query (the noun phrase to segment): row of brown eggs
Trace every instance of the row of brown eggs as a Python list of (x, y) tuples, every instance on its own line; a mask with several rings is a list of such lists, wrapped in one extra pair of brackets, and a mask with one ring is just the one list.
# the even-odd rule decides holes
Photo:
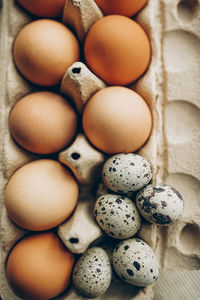
[[(90, 142), (99, 150), (109, 154), (118, 153), (126, 153), (133, 152), (140, 148), (146, 141), (150, 135), (152, 124), (152, 119), (150, 110), (143, 98), (133, 91), (125, 87), (116, 86), (112, 86), (99, 91), (91, 97), (84, 110), (82, 119), (83, 129)], [(69, 145), (73, 139), (77, 131), (78, 121), (78, 117), (72, 106), (61, 95), (50, 92), (36, 92), (26, 96), (17, 103), (11, 112), (9, 121), (10, 131), (17, 143), (25, 149), (31, 152), (39, 154), (51, 154), (56, 152)]]
[[(28, 0), (30, 1), (24, 0), (17, 0), (26, 10), (37, 16), (43, 17), (47, 17), (52, 18), (57, 17), (61, 14), (64, 7), (65, 1), (66, 0), (57, 0), (53, 1), (49, 0)], [(122, 15), (126, 16), (131, 17), (141, 10), (147, 2), (147, 0), (142, 0), (138, 1), (128, 0), (124, 1), (122, 0), (118, 0), (117, 2), (114, 0), (106, 1), (108, 0), (95, 0), (95, 1), (100, 8), (101, 8), (105, 15), (116, 14)]]
[[(9, 217), (18, 225), (28, 230), (37, 231), (52, 229), (70, 216), (76, 205), (78, 197), (78, 185), (72, 174), (58, 162), (50, 159), (43, 159), (32, 162), (17, 170), (8, 183), (5, 195), (5, 203)], [(82, 121), (84, 131), (90, 142), (100, 150), (106, 153), (133, 152), (144, 144), (150, 133), (152, 124), (151, 113), (145, 101), (133, 91), (125, 87), (113, 86), (98, 92), (89, 101), (84, 111)], [(85, 40), (84, 53), (86, 62), (93, 72), (107, 83), (114, 85), (127, 85), (141, 76), (148, 66), (150, 58), (150, 47), (148, 39), (142, 28), (135, 21), (123, 16), (115, 15), (104, 17), (92, 26)], [(54, 231), (32, 234), (17, 243), (9, 255), (7, 265), (7, 278), (14, 291), (24, 299), (49, 299), (58, 295), (66, 289), (70, 282), (70, 276), (74, 262), (74, 255), (65, 248)], [(47, 154), (54, 153), (69, 145), (77, 132), (78, 116), (72, 105), (67, 100), (57, 93), (44, 91), (27, 95), (18, 102), (11, 112), (9, 122), (11, 134), (18, 144), (28, 151), (39, 154)], [(43, 86), (51, 86), (58, 85), (68, 67), (80, 58), (80, 48), (79, 43), (72, 31), (58, 21), (47, 19), (40, 19), (26, 25), (17, 36), (14, 45), (14, 58), (16, 66), (22, 75), (32, 83)], [(41, 17), (55, 18), (61, 14), (66, 1), (36, 0), (17, 0), (21, 5), (30, 12)], [(105, 14), (125, 14), (131, 10), (133, 15), (143, 7), (146, 1), (137, 1), (119, 1), (119, 6), (111, 5), (118, 10), (110, 11), (111, 6), (107, 7), (108, 1), (96, 1)]]

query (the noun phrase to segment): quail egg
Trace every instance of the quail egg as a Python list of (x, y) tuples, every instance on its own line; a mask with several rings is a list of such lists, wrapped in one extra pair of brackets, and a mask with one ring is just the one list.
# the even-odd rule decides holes
[(94, 212), (96, 220), (99, 225), (105, 233), (111, 237), (118, 239), (124, 239), (132, 237), (139, 230), (141, 223), (141, 219), (136, 207), (134, 203), (128, 198), (121, 195), (113, 194), (105, 194), (100, 197), (97, 200), (94, 207)]
[(106, 161), (103, 167), (102, 177), (105, 184), (109, 189), (115, 192), (122, 193), (126, 193), (138, 190), (140, 189), (149, 183), (152, 177), (151, 167), (148, 161), (140, 155), (132, 153), (126, 154), (118, 154), (111, 157)]
[(170, 186), (162, 184), (156, 185), (150, 184), (145, 187), (137, 194), (136, 199), (136, 203), (139, 211), (145, 219), (152, 223), (155, 223), (161, 225), (168, 225), (174, 222), (179, 219), (182, 214), (184, 206), (184, 202), (182, 196), (177, 190)]
[(136, 238), (132, 238), (124, 241), (117, 245), (113, 252), (113, 266), (116, 272), (121, 279), (126, 282), (132, 285), (139, 286), (143, 287), (152, 284), (157, 279), (159, 271), (158, 262), (156, 257), (153, 251), (148, 244), (140, 239)]
[(73, 283), (76, 290), (82, 295), (89, 298), (94, 298), (105, 293), (109, 286), (111, 282), (112, 273), (111, 266), (108, 255), (105, 250), (99, 247), (94, 247), (88, 249), (79, 259), (76, 264), (73, 271)]

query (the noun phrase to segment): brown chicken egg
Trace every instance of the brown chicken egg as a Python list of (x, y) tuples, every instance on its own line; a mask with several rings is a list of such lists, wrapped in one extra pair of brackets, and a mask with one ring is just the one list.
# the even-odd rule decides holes
[(29, 151), (40, 154), (48, 154), (56, 152), (69, 144), (75, 135), (77, 128), (77, 116), (73, 108), (65, 98), (58, 94), (50, 92), (35, 92), (24, 97), (16, 104), (11, 112), (9, 120), (10, 131), (15, 140), (24, 148)]
[(76, 205), (78, 198), (78, 185), (76, 181), (69, 171), (57, 161), (46, 159), (42, 159), (31, 162), (25, 165), (16, 171), (10, 179), (6, 187), (5, 194), (5, 204), (8, 215), (18, 226), (29, 230), (38, 231), (47, 230), (57, 226), (70, 216)]
[(30, 23), (21, 30), (17, 36), (14, 45), (14, 59), (17, 67), (24, 77), (36, 84), (46, 86), (58, 85), (69, 66), (79, 59), (79, 45), (77, 40), (73, 33), (63, 24), (54, 20), (42, 19)]
[(19, 241), (12, 250), (8, 258), (6, 269), (7, 278), (10, 285), (16, 294), (23, 298), (30, 300), (46, 300), (55, 297), (67, 289), (70, 283), (70, 280), (72, 269), (74, 262), (74, 256), (62, 243), (56, 234), (51, 232), (45, 232), (28, 236)]
[(90, 29), (86, 37), (84, 47), (84, 53), (87, 64), (93, 72), (107, 83), (113, 85), (128, 85), (140, 77), (145, 71), (149, 65), (151, 50), (148, 38), (142, 27), (137, 23), (128, 17), (117, 15), (111, 15), (102, 18), (95, 23)]
[(64, 8), (65, 0), (17, 0), (17, 2), (21, 4), (26, 10), (35, 15), (42, 17), (56, 17), (60, 15), (61, 15), (63, 8)]
[(104, 0), (95, 0), (95, 1), (100, 8), (101, 8), (105, 15), (116, 14), (123, 15), (129, 17), (131, 17), (141, 10), (147, 2), (148, 0)]
[(94, 94), (86, 105), (83, 114), (83, 125), (84, 131), (89, 140), (95, 147), (104, 152), (109, 154), (120, 153), (126, 153), (133, 152), (140, 148), (146, 141), (150, 135), (152, 124), (152, 119), (150, 110), (144, 99), (134, 91), (125, 87), (112, 86), (101, 90)]

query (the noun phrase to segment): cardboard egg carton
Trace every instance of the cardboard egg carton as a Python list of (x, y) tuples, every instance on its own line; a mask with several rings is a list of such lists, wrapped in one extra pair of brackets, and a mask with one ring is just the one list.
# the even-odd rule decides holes
[[(106, 294), (96, 299), (158, 300), (195, 299), (200, 298), (200, 287), (196, 283), (200, 275), (199, 269), (200, 265), (200, 206), (199, 202), (200, 186), (200, 103), (199, 99), (200, 91), (200, 0), (149, 0), (148, 4), (137, 17), (137, 21), (142, 25), (149, 37), (152, 49), (152, 59), (148, 70), (141, 79), (131, 86), (141, 95), (145, 98), (152, 110), (153, 118), (153, 127), (151, 137), (140, 152), (153, 166), (153, 182), (170, 184), (180, 191), (185, 201), (185, 207), (183, 216), (179, 221), (168, 227), (161, 227), (145, 222), (140, 230), (139, 234), (155, 251), (160, 263), (160, 276), (155, 286), (150, 286), (144, 289), (137, 288), (116, 280), (112, 284)], [(0, 12), (0, 45), (1, 49), (0, 88), (1, 103), (0, 126), (0, 138), (1, 156), (0, 171), (1, 199), (0, 203), (1, 213), (1, 248), (0, 293), (3, 300), (20, 300), (11, 290), (6, 279), (5, 268), (6, 258), (10, 250), (16, 242), (29, 232), (18, 227), (8, 218), (4, 205), (4, 189), (10, 177), (20, 166), (40, 157), (28, 153), (17, 146), (10, 136), (8, 125), (8, 119), (11, 108), (21, 97), (37, 89), (23, 79), (14, 66), (12, 55), (12, 46), (16, 35), (23, 26), (32, 20), (29, 14), (24, 11), (12, 0), (4, 0)], [(97, 225), (91, 217), (93, 199), (90, 184), (104, 160), (106, 156), (92, 148), (81, 133), (69, 148), (59, 154), (60, 161), (70, 167), (81, 184), (79, 200), (80, 204), (69, 222), (63, 223), (58, 229), (58, 233), (66, 245), (75, 253), (82, 253), (93, 241), (100, 240), (103, 236)], [(104, 82), (98, 78), (81, 62), (77, 62), (66, 71), (61, 84), (61, 92), (72, 97), (80, 114), (85, 104), (94, 93), (105, 86)], [(67, 0), (63, 14), (63, 22), (72, 26), (81, 41), (93, 23), (103, 16), (102, 12), (92, 0)], [(61, 300), (83, 300), (72, 287), (63, 295), (57, 298)], [(86, 222), (82, 232), (76, 221), (79, 216)], [(69, 245), (70, 237), (79, 237), (79, 244)], [(74, 153), (76, 158), (71, 160)]]

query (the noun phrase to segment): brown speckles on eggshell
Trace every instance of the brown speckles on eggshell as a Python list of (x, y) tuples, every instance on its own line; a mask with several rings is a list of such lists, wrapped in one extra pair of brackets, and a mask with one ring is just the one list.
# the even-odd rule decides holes
[(154, 223), (161, 225), (167, 225), (172, 223), (176, 221), (182, 215), (183, 209), (184, 204), (181, 196), (179, 192), (178, 192), (173, 188), (167, 185), (161, 184), (163, 185), (157, 185), (149, 184), (141, 190), (138, 193), (136, 197), (136, 203), (139, 210), (143, 217), (149, 221), (149, 222)]

